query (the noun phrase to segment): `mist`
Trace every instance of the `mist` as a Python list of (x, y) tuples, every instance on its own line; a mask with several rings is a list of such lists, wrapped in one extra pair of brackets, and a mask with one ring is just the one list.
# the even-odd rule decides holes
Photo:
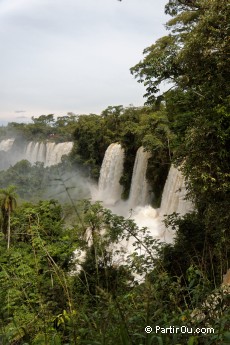
[(62, 204), (73, 204), (81, 199), (90, 198), (91, 194), (90, 190), (93, 184), (85, 169), (76, 163), (72, 166), (65, 158), (70, 152), (73, 146), (72, 142), (63, 143), (45, 142), (29, 142), (21, 137), (11, 138), (0, 140), (0, 188), (5, 188), (11, 184), (16, 185), (19, 196), (24, 200), (28, 200), (35, 201), (41, 199), (53, 199), (57, 200)]

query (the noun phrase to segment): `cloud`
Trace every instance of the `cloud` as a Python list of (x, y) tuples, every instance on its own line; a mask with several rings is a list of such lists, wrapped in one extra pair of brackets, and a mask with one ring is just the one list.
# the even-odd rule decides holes
[(27, 11), (29, 12), (34, 6), (35, 5), (39, 3), (39, 1), (37, 0), (1, 0), (0, 5), (0, 16), (5, 17), (11, 16), (19, 13), (19, 14), (24, 12)]
[(165, 32), (162, 24), (167, 20), (162, 11), (166, 0), (128, 0), (120, 2), (116, 0), (45, 0), (2, 0), (0, 4), (0, 38), (1, 44), (4, 48), (1, 53), (0, 78), (0, 100), (1, 104), (0, 117), (7, 113), (12, 114), (15, 109), (27, 109), (28, 113), (39, 112), (71, 111), (78, 112), (99, 112), (108, 105), (119, 104), (143, 104), (143, 87), (136, 82), (130, 74), (129, 69), (141, 59), (143, 49), (152, 43)]

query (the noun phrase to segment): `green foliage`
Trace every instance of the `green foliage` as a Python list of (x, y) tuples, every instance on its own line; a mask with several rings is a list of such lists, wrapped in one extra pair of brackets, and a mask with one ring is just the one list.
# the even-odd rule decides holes
[(0, 281), (1, 289), (0, 297), (1, 301), (1, 329), (9, 344), (23, 344), (28, 341), (34, 344), (51, 344), (60, 343), (60, 340), (53, 326), (54, 315), (61, 313), (63, 309), (71, 310), (68, 283), (68, 278), (65, 273), (71, 268), (70, 264), (72, 256), (74, 239), (67, 229), (63, 228), (61, 209), (60, 205), (53, 201), (43, 201), (36, 205), (30, 204), (25, 204), (18, 208), (12, 216), (12, 243), (10, 251), (5, 252), (1, 244)]
[[(94, 344), (118, 345), (131, 344), (190, 344), (197, 340), (201, 344), (218, 344), (228, 338), (229, 316), (226, 307), (228, 301), (227, 296), (223, 295), (221, 304), (216, 306), (217, 319), (207, 313), (204, 319), (193, 318), (192, 312), (196, 307), (205, 312), (204, 302), (212, 288), (210, 282), (205, 275), (202, 265), (191, 264), (183, 277), (176, 276), (164, 265), (165, 259), (160, 255), (158, 259), (153, 253), (161, 252), (159, 245), (148, 234), (145, 229), (139, 229), (132, 221), (113, 214), (98, 203), (91, 205), (87, 200), (80, 208), (82, 223), (72, 232), (63, 226), (62, 208), (54, 201), (42, 201), (36, 205), (28, 203), (19, 207), (12, 216), (12, 243), (9, 251), (5, 249), (4, 242), (0, 241), (1, 250), (0, 267), (0, 327), (3, 343), (14, 344)], [(207, 327), (215, 327), (215, 333), (210, 335), (202, 335), (159, 333), (154, 332), (156, 325), (164, 328), (172, 326)], [(88, 248), (86, 257), (80, 272), (72, 270), (71, 259), (73, 251), (77, 246), (84, 250), (88, 247), (83, 238), (85, 233), (92, 238), (92, 245)], [(112, 249), (111, 244), (119, 243), (123, 240), (133, 239), (136, 254), (121, 263), (116, 261), (116, 255), (122, 255), (118, 246), (116, 254)], [(146, 278), (139, 284), (134, 282), (130, 272), (130, 266), (133, 273), (139, 274), (148, 271)], [(147, 324), (152, 326), (153, 332), (147, 335), (144, 330)], [(146, 249), (146, 255), (141, 254), (140, 247)], [(182, 246), (183, 239), (174, 247)]]
[(84, 115), (80, 116), (76, 125), (74, 133), (75, 143), (72, 154), (73, 160), (83, 163), (87, 166), (91, 168), (90, 174), (94, 177), (99, 177), (99, 166), (101, 165), (106, 148), (110, 142), (106, 141), (108, 140), (104, 131), (103, 119), (97, 115), (91, 114), (89, 115)]
[(22, 139), (29, 141), (33, 140), (36, 141), (53, 140), (56, 142), (72, 141), (72, 135), (77, 119), (77, 114), (69, 113), (65, 116), (59, 116), (55, 121), (54, 114), (43, 115), (36, 117), (32, 117), (33, 122), (28, 124), (12, 122), (5, 128), (6, 136), (10, 136)]
[(42, 185), (44, 185), (49, 181), (45, 181), (45, 177), (47, 180), (48, 174), (45, 174), (44, 164), (37, 162), (34, 166), (26, 160), (22, 160), (6, 170), (7, 171), (0, 171), (0, 187), (5, 188), (11, 184), (17, 186), (17, 191), (21, 198), (28, 199), (32, 197), (35, 198), (35, 195), (40, 196), (42, 192)]
[(167, 36), (160, 38), (155, 44), (144, 50), (145, 58), (130, 70), (140, 82), (144, 82), (147, 88), (146, 96), (149, 103), (153, 103), (155, 99), (155, 93), (157, 92), (162, 81), (167, 81), (187, 92), (196, 94), (198, 98), (198, 106), (211, 107), (214, 103), (221, 102), (229, 93), (228, 83), (229, 75), (229, 70), (226, 65), (229, 63), (228, 50), (228, 40), (229, 6), (225, 0), (217, 1), (204, 0), (200, 1), (175, 1), (171, 0), (166, 7), (166, 11), (175, 17), (167, 23), (171, 33)]
[[(166, 12), (173, 17), (166, 25), (170, 32), (167, 36), (161, 38), (154, 44), (144, 50), (144, 59), (130, 70), (140, 82), (145, 84), (147, 91), (146, 95), (148, 104), (154, 104), (156, 100), (156, 93), (160, 88), (162, 82), (169, 81), (169, 90), (163, 94), (165, 104), (169, 130), (166, 135), (170, 140), (170, 150), (173, 160), (183, 166), (183, 172), (186, 177), (190, 196), (194, 201), (198, 213), (186, 220), (177, 221), (179, 228), (175, 245), (171, 250), (175, 252), (177, 259), (180, 251), (187, 268), (191, 263), (191, 259), (196, 262), (202, 260), (207, 275), (214, 278), (220, 283), (222, 272), (229, 268), (229, 215), (228, 206), (230, 202), (229, 197), (229, 121), (229, 47), (228, 43), (229, 29), (229, 4), (225, 1), (209, 0), (187, 1), (170, 0), (166, 6)], [(164, 142), (157, 136), (154, 130), (154, 138), (148, 133), (146, 139), (148, 144), (161, 150)], [(195, 245), (197, 253), (191, 253), (191, 243), (186, 249), (179, 246), (180, 237), (185, 230), (182, 240), (186, 247), (189, 236), (195, 235)], [(204, 240), (204, 247), (199, 240), (199, 236)], [(164, 157), (164, 150), (159, 157)], [(192, 256), (187, 258), (187, 253)]]
[(180, 74), (179, 73), (180, 68), (176, 60), (177, 51), (179, 50), (179, 45), (175, 36), (171, 35), (160, 38), (154, 45), (149, 47), (144, 50), (144, 54), (146, 55), (145, 59), (131, 69), (131, 73), (137, 78), (139, 82), (144, 83), (147, 93), (143, 96), (148, 97), (147, 104), (153, 104), (156, 99), (155, 94), (159, 91), (159, 87), (162, 81), (165, 80), (175, 83)]
[(43, 163), (37, 162), (33, 165), (26, 160), (20, 161), (13, 166), (4, 171), (0, 171), (0, 188), (6, 188), (11, 184), (16, 186), (18, 195), (22, 200), (33, 201), (33, 202), (38, 201), (42, 198), (50, 199), (54, 198), (58, 198), (59, 202), (63, 204), (66, 203), (71, 203), (71, 198), (75, 200), (79, 200), (83, 198), (88, 197), (89, 193), (88, 189), (83, 185), (85, 180), (83, 176), (85, 172), (81, 166), (72, 164), (69, 159), (67, 157), (62, 158), (62, 162), (55, 166), (45, 167)]
[[(153, 158), (151, 164), (150, 172), (147, 176), (158, 198), (161, 193), (163, 184), (164, 184), (172, 154), (171, 149), (171, 142), (174, 137), (170, 129), (170, 122), (166, 113), (162, 110), (155, 111), (152, 107), (133, 108), (135, 107), (124, 108), (121, 106), (110, 106), (102, 112), (101, 116), (93, 115), (85, 115), (79, 116), (74, 134), (75, 142), (74, 148), (71, 155), (73, 161), (82, 163), (89, 168), (91, 177), (98, 179), (101, 164), (106, 150), (109, 145), (114, 142), (120, 142), (125, 151), (124, 172), (120, 182), (124, 188), (123, 198), (128, 197), (136, 151), (142, 144), (148, 151), (152, 153)], [(154, 174), (150, 173), (155, 170)]]

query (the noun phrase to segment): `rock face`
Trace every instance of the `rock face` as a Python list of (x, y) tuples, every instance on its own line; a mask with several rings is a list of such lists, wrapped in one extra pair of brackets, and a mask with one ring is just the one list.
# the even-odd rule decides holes
[(229, 305), (230, 285), (230, 270), (229, 268), (224, 276), (223, 274), (223, 281), (220, 287), (214, 291), (207, 298), (202, 304), (200, 308), (196, 308), (191, 314), (191, 316), (194, 320), (195, 321), (203, 321), (207, 319), (207, 318), (211, 318), (218, 319), (224, 311), (225, 312), (229, 309)]
[(230, 286), (230, 270), (229, 268), (224, 276), (223, 274), (223, 281), (222, 285), (225, 286)]

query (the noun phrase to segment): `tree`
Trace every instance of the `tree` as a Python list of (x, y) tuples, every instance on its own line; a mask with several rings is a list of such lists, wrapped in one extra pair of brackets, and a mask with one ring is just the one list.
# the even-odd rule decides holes
[[(230, 202), (229, 197), (230, 186), (229, 177), (230, 166), (229, 139), (230, 120), (229, 113), (229, 81), (230, 77), (229, 60), (229, 33), (230, 9), (227, 0), (170, 0), (166, 6), (166, 13), (173, 17), (168, 21), (167, 27), (170, 31), (169, 35), (161, 38), (154, 44), (144, 50), (145, 58), (130, 70), (146, 87), (147, 103), (152, 104), (156, 101), (156, 95), (160, 90), (163, 81), (168, 83), (168, 91), (164, 92), (167, 115), (171, 122), (170, 128), (174, 133), (172, 151), (174, 160), (179, 164), (183, 163), (183, 171), (186, 177), (189, 190), (197, 209), (197, 216), (193, 217), (194, 227), (191, 220), (189, 227), (181, 221), (179, 229), (185, 225), (192, 231), (198, 220), (202, 225), (201, 230), (205, 240), (205, 245), (202, 255), (203, 264), (216, 281), (220, 282), (222, 274), (227, 269), (229, 260), (229, 224), (230, 220), (228, 206)], [(201, 250), (196, 247), (197, 253)]]
[[(229, 163), (228, 147), (229, 143), (229, 82), (230, 76), (229, 61), (229, 46), (228, 42), (229, 32), (230, 9), (226, 0), (170, 0), (166, 6), (166, 13), (174, 17), (166, 24), (170, 31), (169, 35), (161, 38), (154, 44), (144, 50), (145, 58), (130, 70), (137, 77), (139, 82), (143, 82), (146, 86), (147, 91), (146, 95), (148, 104), (154, 103), (156, 99), (156, 94), (160, 89), (162, 82), (170, 82), (169, 87), (174, 89), (164, 93), (168, 115), (173, 120), (172, 127), (175, 133), (174, 142), (174, 151), (180, 159), (180, 163), (185, 161), (184, 172), (191, 182), (190, 187), (197, 201), (201, 198), (202, 191), (209, 191), (209, 202), (214, 195), (214, 191), (221, 190), (227, 191), (229, 183), (228, 179)], [(207, 201), (207, 192), (202, 199)]]
[(146, 86), (146, 91), (147, 103), (153, 103), (156, 98), (156, 94), (160, 89), (162, 82), (170, 82), (169, 87), (176, 87), (186, 92), (193, 93), (197, 98), (196, 103), (189, 105), (196, 109), (206, 105), (210, 108), (218, 102), (222, 103), (224, 98), (229, 94), (229, 86), (228, 82), (230, 74), (229, 65), (229, 46), (228, 42), (229, 32), (229, 7), (227, 1), (223, 0), (198, 0), (194, 1), (178, 0), (170, 0), (166, 7), (166, 12), (174, 17), (166, 25), (170, 31), (169, 35), (161, 38), (154, 44), (144, 50), (144, 59), (131, 69), (131, 73), (141, 82)]
[(104, 154), (108, 145), (114, 141), (109, 137), (107, 136), (106, 129), (104, 124), (104, 120), (101, 116), (93, 114), (79, 116), (73, 135), (75, 141), (75, 145), (73, 149), (72, 155), (73, 159), (80, 163), (84, 162), (84, 165), (90, 169), (90, 176), (98, 178), (99, 174), (100, 166), (103, 160)]
[[(3, 218), (3, 232), (6, 233), (7, 231), (7, 248), (8, 250), (10, 246), (11, 226), (11, 214), (17, 206), (17, 201), (16, 203), (17, 196), (15, 192), (15, 186), (9, 186), (8, 188), (0, 190), (1, 200), (1, 210)], [(4, 228), (7, 227), (7, 229)]]
[(48, 126), (52, 126), (54, 122), (54, 115), (52, 114), (48, 114), (50, 115), (42, 115), (36, 118), (37, 117), (32, 116), (32, 121), (33, 119), (34, 124), (39, 124), (45, 126), (50, 125)]
[[(18, 206), (11, 218), (11, 230), (14, 234), (14, 239), (11, 243), (10, 255), (3, 242), (0, 242), (1, 257), (0, 282), (0, 339), (5, 344), (54, 344), (67, 343), (67, 340), (60, 343), (57, 328), (54, 328), (54, 319), (62, 314), (67, 314), (68, 320), (73, 317), (73, 304), (69, 293), (71, 276), (66, 273), (75, 267), (71, 263), (73, 250), (76, 249), (76, 236), (72, 230), (63, 225), (63, 216), (61, 207), (57, 202), (53, 201), (41, 201), (37, 204), (25, 203)], [(76, 330), (68, 328), (59, 335), (63, 338), (69, 337), (69, 343), (76, 344), (71, 335)]]

